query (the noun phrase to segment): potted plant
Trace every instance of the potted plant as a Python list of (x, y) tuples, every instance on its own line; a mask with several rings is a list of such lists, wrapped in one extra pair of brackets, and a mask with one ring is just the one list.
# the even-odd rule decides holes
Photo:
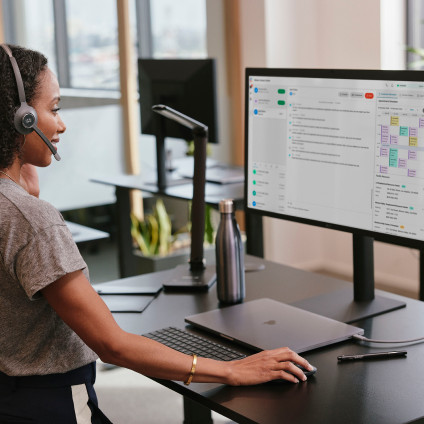
[[(161, 198), (156, 200), (152, 213), (145, 215), (143, 220), (138, 219), (133, 213), (131, 216), (131, 233), (135, 247), (133, 253), (137, 258), (137, 271), (141, 274), (174, 268), (178, 265), (188, 261), (190, 256), (190, 222), (176, 232), (172, 233), (172, 223)], [(213, 261), (215, 253), (214, 244), (215, 235), (212, 214), (212, 207), (206, 205), (205, 216), (205, 245), (204, 254), (207, 262)]]

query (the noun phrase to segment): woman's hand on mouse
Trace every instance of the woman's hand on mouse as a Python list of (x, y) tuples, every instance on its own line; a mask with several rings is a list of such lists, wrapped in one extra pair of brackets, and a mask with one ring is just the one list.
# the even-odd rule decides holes
[(263, 351), (254, 355), (249, 356), (240, 360), (230, 362), (229, 384), (234, 385), (249, 385), (258, 384), (277, 379), (283, 379), (295, 383), (307, 380), (306, 376), (296, 364), (301, 366), (308, 370), (312, 371), (313, 367), (303, 358), (289, 348), (288, 347)]

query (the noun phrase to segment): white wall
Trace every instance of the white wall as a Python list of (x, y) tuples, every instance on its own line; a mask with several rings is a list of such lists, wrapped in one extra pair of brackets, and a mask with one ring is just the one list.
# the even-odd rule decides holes
[(405, 69), (405, 56), (406, 34), (406, 9), (404, 0), (384, 0), (381, 5), (380, 16), (380, 20), (381, 24), (380, 28), (381, 40), (381, 69)]
[[(218, 120), (220, 141), (218, 145), (211, 145), (212, 157), (226, 163), (233, 163), (237, 162), (233, 156), (234, 150), (231, 145), (231, 99), (229, 96), (226, 65), (226, 43), (224, 7), (224, 2), (229, 0), (206, 0), (207, 10), (207, 46), (208, 56), (217, 59), (218, 109)], [(241, 11), (241, 35), (243, 42), (241, 55), (245, 66), (256, 67), (266, 66), (264, 0), (243, 0)], [(242, 85), (243, 81), (238, 82)]]
[(242, 0), (241, 3), (242, 7), (240, 12), (242, 48), (241, 55), (244, 67), (261, 67), (266, 66), (266, 27), (268, 23), (265, 15), (264, 0)]
[(380, 68), (380, 12), (379, 1), (360, 0), (350, 1), (318, 0), (265, 0), (267, 65), (272, 67), (343, 68)]
[(226, 163), (233, 163), (231, 144), (230, 109), (230, 99), (228, 93), (226, 78), (226, 64), (225, 41), (224, 16), (223, 0), (206, 0), (207, 26), (207, 51), (208, 57), (216, 59), (217, 100), (218, 118), (219, 144), (210, 146), (212, 153), (212, 157)]
[(122, 142), (121, 125), (121, 109), (119, 105), (108, 105), (106, 106), (89, 107), (61, 110), (61, 116), (67, 126), (67, 130), (61, 137), (58, 149), (61, 159), (60, 163), (53, 160), (52, 166), (38, 169), (40, 181), (40, 197), (49, 202), (62, 211), (111, 203), (115, 203), (115, 191), (113, 187), (91, 182), (90, 179), (96, 175), (107, 175), (125, 173), (124, 151)]
[[(244, 40), (244, 51), (249, 51), (245, 62), (258, 62), (254, 66), (322, 68), (359, 68), (376, 69), (403, 68), (404, 28), (404, 2), (400, 0), (371, 1), (367, 0), (344, 1), (324, 0), (264, 0), (255, 2), (257, 9), (262, 7), (265, 25), (254, 25), (258, 11), (251, 10), (243, 0), (243, 26), (249, 34)], [(267, 218), (264, 220), (265, 258), (305, 269), (333, 272), (351, 279), (352, 275), (352, 242), (350, 234)], [(375, 242), (375, 270), (377, 286), (386, 288), (401, 287), (407, 294), (416, 294), (418, 286), (418, 254), (414, 250)], [(256, 46), (252, 49), (252, 41), (264, 40), (263, 48)]]

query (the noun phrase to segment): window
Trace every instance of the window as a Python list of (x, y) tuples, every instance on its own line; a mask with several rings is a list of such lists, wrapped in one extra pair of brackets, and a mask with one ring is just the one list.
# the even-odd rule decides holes
[[(51, 68), (58, 76), (61, 87), (74, 88), (119, 90), (119, 61), (116, 0), (3, 0), (5, 34), (7, 42), (19, 44), (41, 51), (48, 57)], [(131, 29), (134, 39), (135, 59), (139, 56), (201, 58), (206, 56), (206, 0), (130, 0), (130, 9)]]
[(112, 0), (66, 0), (66, 16), (68, 47), (70, 86), (78, 88), (90, 88), (119, 89), (119, 66), (118, 35), (116, 2)]
[(48, 58), (50, 68), (57, 74), (56, 62), (55, 41), (55, 30), (53, 9), (51, 0), (37, 0), (37, 2), (29, 0), (3, 0), (4, 16), (4, 25), (6, 42), (22, 45), (28, 48), (40, 51)]
[(407, 45), (408, 49), (407, 60), (407, 69), (424, 69), (424, 3), (420, 0), (408, 0), (407, 7)]
[(187, 58), (205, 58), (207, 55), (206, 40), (206, 6), (205, 1), (191, 0), (180, 0), (177, 2), (173, 0), (156, 0), (151, 2), (151, 17), (153, 57), (158, 58), (172, 57)]

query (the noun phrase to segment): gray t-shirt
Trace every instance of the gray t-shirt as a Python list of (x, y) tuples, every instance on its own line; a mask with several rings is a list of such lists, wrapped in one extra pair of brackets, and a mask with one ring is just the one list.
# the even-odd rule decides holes
[(25, 190), (8, 179), (0, 178), (0, 371), (12, 376), (33, 375), (41, 375), (67, 372), (96, 360), (97, 356), (79, 337), (74, 331), (67, 326), (43, 297), (40, 290), (66, 274), (81, 269), (88, 278), (87, 266), (82, 258), (60, 213), (48, 203), (28, 194)]

